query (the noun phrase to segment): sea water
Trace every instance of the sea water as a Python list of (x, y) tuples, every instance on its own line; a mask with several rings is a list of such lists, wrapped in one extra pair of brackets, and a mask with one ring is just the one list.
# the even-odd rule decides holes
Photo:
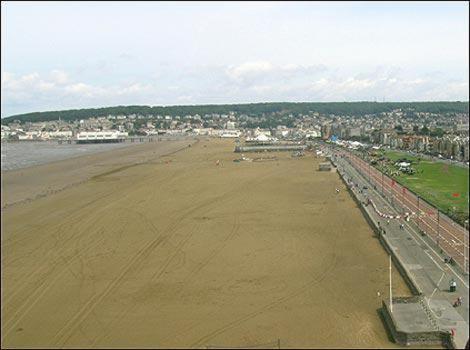
[(84, 155), (125, 147), (130, 145), (130, 143), (112, 143), (90, 144), (60, 144), (56, 141), (20, 141), (18, 142), (2, 142), (1, 147), (1, 170), (13, 170), (70, 158), (82, 155)]

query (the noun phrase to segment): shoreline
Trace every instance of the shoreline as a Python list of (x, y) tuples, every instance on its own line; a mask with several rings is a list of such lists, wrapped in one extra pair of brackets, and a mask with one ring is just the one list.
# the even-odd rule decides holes
[[(5, 173), (14, 171), (27, 169), (38, 166), (50, 164), (58, 162), (65, 161), (76, 158), (99, 154), (99, 153), (110, 152), (125, 148), (130, 146), (134, 146), (136, 144), (130, 144), (128, 145), (114, 148), (91, 151), (90, 153), (82, 154), (71, 154), (63, 158), (54, 159), (46, 160), (42, 163), (28, 165), (23, 167), (19, 167), (10, 169), (3, 169), (1, 170), (2, 174)], [(24, 141), (27, 143), (32, 143), (37, 141)], [(41, 141), (42, 143), (46, 143), (48, 141)], [(25, 142), (23, 141), (18, 141), (21, 142)]]
[(65, 159), (55, 160), (42, 164), (34, 165), (22, 168), (1, 171), (1, 186), (2, 190), (1, 203), (1, 210), (3, 211), (13, 206), (34, 201), (82, 184), (99, 175), (123, 167), (128, 168), (170, 155), (187, 148), (188, 144), (193, 144), (198, 142), (197, 138), (192, 137), (181, 140), (164, 140), (150, 143), (132, 144), (128, 146), (81, 155), (75, 155)]
[[(69, 159), (89, 155), (125, 148), (151, 142), (153, 143), (165, 141), (180, 141), (194, 139), (198, 135), (186, 135), (178, 137), (171, 137), (145, 138), (147, 141), (134, 141), (130, 139), (124, 142), (112, 143), (91, 143), (81, 144), (74, 142), (70, 144), (59, 144), (57, 140), (43, 140), (1, 141), (5, 144), (2, 148), (2, 173), (8, 171), (24, 169), (31, 167)], [(26, 165), (19, 165), (16, 163), (10, 164), (4, 163), (4, 157), (11, 157), (21, 159), (27, 154), (27, 150), (23, 150), (20, 154), (14, 154), (19, 152), (14, 149), (9, 150), (7, 145), (25, 145), (29, 146), (33, 145), (55, 147), (54, 149), (47, 149), (42, 151), (42, 154), (37, 155), (40, 160), (36, 161), (35, 157), (25, 157)], [(61, 153), (69, 147), (73, 147), (75, 149), (69, 149), (69, 153)], [(58, 151), (56, 154), (52, 154)]]
[[(3, 347), (87, 347), (153, 347), (156, 343), (165, 348), (264, 344), (278, 338), (285, 347), (308, 348), (314, 344), (319, 347), (371, 348), (400, 347), (390, 341), (376, 312), (388, 287), (388, 266), (387, 255), (336, 173), (316, 171), (320, 160), (308, 152), (305, 157), (294, 158), (288, 153), (275, 153), (275, 162), (234, 162), (233, 141), (212, 139), (188, 147), (187, 143), (170, 142), (142, 147), (143, 151), (131, 159), (120, 158), (124, 150), (113, 153), (114, 157), (100, 168), (85, 168), (101, 175), (77, 187), (2, 212), (2, 282), (7, 287), (2, 291)], [(409, 296), (409, 288), (394, 268), (395, 274), (393, 289), (394, 295)]]

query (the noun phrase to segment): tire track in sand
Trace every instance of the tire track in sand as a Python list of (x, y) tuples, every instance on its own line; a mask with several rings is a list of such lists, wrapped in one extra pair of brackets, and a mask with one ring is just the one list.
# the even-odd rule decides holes
[[(57, 258), (52, 267), (49, 267), (48, 276), (42, 278), (42, 281), (38, 287), (31, 293), (7, 322), (3, 323), (2, 327), (6, 328), (2, 333), (2, 344), (11, 332), (35, 306), (40, 300), (52, 287), (56, 282), (68, 272), (70, 272), (69, 265), (79, 259), (79, 255), (75, 255), (68, 260), (62, 256)], [(59, 264), (62, 269), (51, 279), (48, 278), (54, 271)], [(89, 249), (95, 242), (91, 241), (90, 243), (81, 249), (85, 250)], [(13, 296), (8, 299), (11, 303)], [(18, 291), (15, 296), (19, 293)]]
[[(2, 302), (2, 313), (4, 308), (8, 304), (31, 283), (35, 283), (32, 281), (41, 271), (50, 271), (49, 276), (59, 265), (62, 269), (51, 279), (47, 276), (42, 278), (42, 283), (27, 298), (12, 316), (10, 320), (3, 324), (2, 328), (7, 328), (2, 334), (2, 343), (16, 326), (62, 276), (69, 271), (69, 265), (80, 257), (75, 246), (75, 255), (67, 261), (62, 254), (51, 263), (49, 262), (43, 264), (29, 274), (13, 295), (10, 296), (6, 302)], [(70, 215), (66, 216), (67, 223), (60, 225), (55, 232), (60, 232), (64, 226), (70, 226), (70, 220), (74, 217), (79, 218), (79, 216), (83, 216), (80, 210), (74, 210)], [(96, 198), (90, 202), (83, 205), (77, 209), (87, 207), (93, 203), (113, 195), (114, 191)], [(71, 235), (62, 242), (61, 246), (64, 247), (79, 234), (86, 230), (75, 230), (80, 232)], [(99, 213), (106, 209), (112, 202), (107, 205), (102, 207), (97, 211), (92, 212), (96, 218), (92, 223), (99, 219)], [(7, 242), (2, 242), (2, 248), (13, 243), (18, 243), (18, 239)], [(95, 242), (90, 240), (90, 243), (81, 249), (82, 251), (90, 248)], [(183, 147), (167, 154), (174, 154), (188, 147)], [(78, 223), (83, 225), (88, 223), (90, 227), (90, 221), (81, 222)], [(119, 168), (116, 170), (121, 171), (126, 169)], [(47, 256), (51, 254), (52, 250), (49, 250)], [(140, 165), (146, 162), (136, 164), (132, 166)], [(67, 263), (63, 264), (64, 260)], [(69, 251), (74, 249), (70, 248)], [(102, 175), (108, 175), (107, 173)]]
[[(208, 206), (210, 207), (218, 203), (231, 199), (229, 195), (231, 194), (238, 193), (240, 188), (249, 184), (253, 185), (253, 184), (261, 182), (266, 177), (270, 174), (266, 174), (245, 184), (239, 184), (239, 186), (218, 196), (214, 199), (209, 199), (191, 209), (185, 214), (181, 216), (179, 220), (172, 220), (173, 224), (169, 226), (173, 227), (179, 225), (181, 221), (199, 210), (204, 209)], [(239, 224), (238, 214), (235, 218), (231, 233), (225, 238), (221, 247), (215, 249), (209, 256), (196, 266), (194, 270), (196, 274), (205, 266), (209, 263), (211, 259), (217, 255), (225, 246), (227, 241), (233, 237), (238, 232)], [(162, 266), (152, 277), (153, 283), (161, 277), (172, 260), (182, 249), (183, 245), (194, 235), (191, 233), (178, 244), (174, 249), (174, 253), (166, 259)], [(121, 321), (130, 311), (136, 305), (132, 304), (130, 306), (123, 310), (107, 328), (110, 329), (112, 325)], [(104, 332), (93, 340), (92, 346), (94, 346), (107, 336), (110, 330)], [(145, 217), (145, 221), (146, 221), (153, 226), (153, 224), (144, 214), (139, 212), (142, 217)]]
[[(57, 251), (62, 252), (64, 251), (67, 244), (75, 238), (80, 236), (88, 231), (86, 229), (99, 220), (99, 215), (95, 215), (95, 220), (89, 221), (81, 221), (80, 218), (84, 216), (78, 209), (65, 218), (65, 223), (60, 225), (56, 228), (55, 233), (66, 231), (66, 228), (72, 226), (76, 226), (75, 233), (69, 237), (60, 241), (60, 248), (58, 245), (59, 241), (56, 237), (56, 244), (53, 249), (49, 249), (42, 260), (47, 261), (42, 264), (41, 264), (24, 278), (19, 286), (15, 286), (15, 292), (2, 302), (1, 310), (3, 311), (4, 307), (10, 303), (15, 297), (26, 289), (32, 283), (34, 283), (34, 279), (38, 277), (41, 272), (52, 271), (58, 266), (62, 267), (62, 271), (67, 268), (61, 264), (61, 259), (64, 254), (62, 254), (50, 262), (46, 260)], [(86, 206), (98, 200), (107, 198), (114, 193), (110, 193), (92, 201), (86, 204)], [(47, 277), (45, 277), (39, 288), (42, 288), (47, 281)], [(107, 208), (105, 207), (93, 213), (94, 214), (98, 214)], [(82, 250), (87, 249), (91, 246), (87, 245)], [(66, 253), (72, 249), (70, 247), (66, 252)], [(85, 225), (87, 227), (79, 229)], [(34, 293), (38, 293), (37, 288)], [(74, 259), (69, 262), (70, 263), (76, 259)]]
[[(83, 234), (86, 230), (80, 230), (80, 232), (60, 241), (60, 248), (58, 245), (59, 241), (56, 237), (56, 245), (53, 249), (49, 249), (42, 260), (47, 262), (38, 265), (38, 267), (32, 271), (24, 278), (19, 286), (15, 286), (15, 292), (8, 297), (8, 299), (2, 301), (1, 310), (3, 311), (6, 305), (7, 305), (18, 295), (30, 286), (34, 279), (38, 277), (39, 275), (48, 271), (53, 271), (57, 265), (61, 266), (60, 261), (61, 257), (54, 258), (52, 262), (47, 261), (55, 251), (62, 251), (68, 242)], [(64, 223), (59, 225), (55, 230), (56, 233), (64, 232), (64, 228), (72, 226), (76, 227), (76, 223), (83, 225), (87, 223), (79, 220), (82, 216), (89, 216), (81, 211), (82, 209), (91, 208), (91, 205), (101, 200), (104, 200), (116, 193), (112, 191), (77, 207), (66, 216), (61, 219)], [(13, 241), (2, 242), (2, 249), (11, 244), (17, 244), (30, 237), (26, 235), (22, 239)], [(174, 176), (170, 178), (166, 177), (157, 182), (158, 184), (165, 183), (172, 183), (178, 179), (178, 176)], [(93, 209), (92, 213), (96, 215), (106, 209), (107, 205), (97, 211)], [(168, 153), (171, 154), (178, 152), (184, 149), (184, 148)], [(44, 283), (46, 282), (46, 278), (44, 278), (44, 282), (40, 284), (39, 288), (43, 287)], [(89, 249), (88, 245), (80, 250)], [(48, 241), (46, 241), (39, 247), (46, 245)], [(5, 262), (3, 258), (2, 267), (4, 267)], [(72, 259), (69, 263), (73, 263)], [(166, 156), (167, 154), (165, 154), (161, 156)]]
[[(60, 278), (70, 271), (69, 265), (79, 259), (81, 251), (87, 251), (98, 243), (92, 239), (84, 246), (77, 250), (77, 244), (73, 247), (69, 247), (66, 252), (55, 258), (53, 262), (45, 263), (31, 273), (13, 295), (8, 298), (9, 302), (31, 283), (34, 278), (37, 277), (37, 273), (44, 271), (48, 271), (48, 276), (41, 278), (42, 282), (27, 298), (8, 321), (1, 326), (9, 328), (2, 333), (2, 343), (16, 326), (51, 288)], [(74, 238), (79, 237), (83, 234), (88, 232), (89, 239), (97, 236), (87, 229), (100, 221), (100, 213), (108, 208), (111, 203), (94, 212), (94, 217), (92, 220), (82, 221), (79, 220), (82, 215), (75, 215), (75, 220), (80, 228), (75, 230), (75, 233), (61, 242), (61, 248), (55, 250), (62, 251), (66, 245), (73, 241)], [(49, 277), (56, 269), (58, 265), (60, 269), (56, 274), (51, 280)], [(70, 226), (70, 221), (60, 226), (56, 231), (60, 231), (65, 226)], [(75, 254), (70, 258), (63, 258), (70, 251)], [(100, 199), (109, 197), (109, 194), (92, 201), (95, 202)], [(2, 308), (8, 304), (4, 301)], [(74, 215), (68, 217), (71, 221)], [(101, 242), (102, 238), (97, 242)], [(98, 238), (102, 237), (100, 234)]]
[(308, 289), (313, 286), (323, 281), (336, 267), (336, 255), (334, 255), (333, 260), (330, 266), (326, 269), (316, 278), (299, 288), (294, 291), (279, 298), (248, 314), (229, 323), (205, 335), (191, 345), (191, 348), (200, 347), (209, 340), (233, 328), (238, 326), (247, 321), (281, 304), (286, 302), (303, 293)]
[[(94, 309), (101, 302), (116, 288), (121, 284), (128, 272), (137, 267), (145, 261), (146, 257), (150, 255), (154, 249), (161, 244), (176, 231), (181, 221), (199, 210), (203, 209), (209, 205), (213, 205), (230, 197), (230, 195), (239, 191), (239, 187), (237, 186), (217, 196), (204, 200), (194, 207), (188, 210), (180, 216), (178, 220), (173, 220), (165, 232), (158, 237), (142, 247), (140, 251), (125, 265), (118, 277), (109, 284), (102, 293), (98, 294), (93, 297), (58, 331), (54, 337), (53, 343), (59, 346), (63, 346), (74, 333), (78, 327), (88, 316)], [(157, 274), (159, 278), (171, 260), (181, 248), (189, 239), (183, 238), (183, 243), (179, 245), (179, 249), (175, 249), (175, 253), (167, 258), (164, 263), (163, 268)], [(262, 181), (266, 177), (271, 173), (267, 173), (244, 184), (245, 186)]]
[[(160, 269), (156, 271), (150, 280), (150, 282), (155, 282), (161, 277), (177, 254), (182, 251), (183, 247), (189, 240), (194, 235), (194, 231), (192, 231), (174, 247), (174, 253), (169, 256), (163, 263)], [(183, 219), (177, 220), (175, 224), (171, 225), (172, 227), (178, 225), (182, 220), (197, 211), (213, 205), (220, 201), (212, 200), (204, 204), (198, 206), (190, 210), (186, 214), (181, 216)], [(112, 325), (122, 320), (136, 305), (132, 304), (123, 310), (115, 319), (116, 321), (112, 322), (107, 328), (110, 329)], [(213, 254), (210, 254), (210, 258), (205, 260), (197, 266), (195, 270), (200, 271), (223, 247)], [(107, 336), (110, 330), (104, 332), (93, 340), (92, 346), (94, 346)], [(236, 226), (232, 230), (229, 236), (226, 237), (224, 241), (225, 242), (235, 235), (238, 229), (238, 218), (236, 221)], [(223, 200), (227, 198), (225, 193), (217, 198)], [(153, 227), (153, 224), (147, 217), (146, 219)], [(167, 234), (165, 241), (170, 237)], [(145, 214), (140, 213), (141, 217)], [(200, 225), (199, 229), (196, 231), (200, 231)], [(234, 192), (233, 190), (228, 192)]]
[[(318, 277), (312, 280), (296, 290), (267, 304), (260, 308), (219, 328), (205, 335), (190, 346), (193, 348), (200, 347), (209, 340), (231, 329), (236, 327), (253, 318), (277, 306), (290, 300), (303, 293), (308, 289), (321, 282), (336, 268), (337, 262), (337, 254), (336, 250), (337, 244), (337, 238), (341, 230), (337, 230), (333, 238), (333, 250), (332, 261), (328, 264), (328, 268), (324, 269), (322, 273), (320, 273)], [(344, 227), (345, 223), (345, 219), (343, 218), (341, 226)]]
[[(165, 232), (155, 239), (144, 245), (139, 251), (124, 267), (118, 277), (109, 284), (102, 293), (98, 294), (93, 297), (58, 331), (54, 337), (53, 343), (58, 346), (63, 346), (67, 341), (71, 337), (78, 327), (101, 301), (105, 299), (108, 294), (120, 285), (127, 273), (133, 268), (137, 268), (151, 253), (155, 248), (161, 244), (176, 231), (180, 223), (195, 212), (209, 205), (217, 203), (226, 198), (228, 194), (237, 191), (234, 189), (214, 198), (209, 198), (203, 201), (180, 216), (178, 220), (173, 220)], [(180, 245), (179, 249), (175, 249), (175, 253), (166, 259), (163, 266), (162, 271), (168, 266), (171, 260), (181, 248), (189, 239), (186, 237)], [(163, 273), (158, 273), (159, 277)]]

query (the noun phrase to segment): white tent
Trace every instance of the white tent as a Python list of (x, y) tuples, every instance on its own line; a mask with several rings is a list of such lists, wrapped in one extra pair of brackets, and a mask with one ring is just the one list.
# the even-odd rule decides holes
[(257, 141), (268, 141), (271, 139), (268, 136), (262, 133), (258, 135), (255, 139)]

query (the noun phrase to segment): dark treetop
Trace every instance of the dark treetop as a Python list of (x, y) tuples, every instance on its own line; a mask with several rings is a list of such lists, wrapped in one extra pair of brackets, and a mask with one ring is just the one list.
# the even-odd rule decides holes
[(1, 120), (2, 124), (6, 124), (16, 120), (23, 122), (51, 121), (60, 119), (66, 121), (85, 119), (93, 117), (104, 117), (110, 115), (161, 115), (180, 116), (197, 114), (202, 115), (215, 113), (220, 114), (226, 114), (233, 112), (254, 117), (272, 113), (289, 114), (306, 114), (310, 112), (317, 112), (321, 114), (350, 115), (376, 114), (384, 112), (390, 112), (396, 109), (401, 109), (405, 111), (439, 113), (469, 113), (469, 102), (347, 102), (312, 103), (308, 102), (295, 103), (287, 102), (271, 103), (237, 104), (213, 105), (159, 106), (122, 106), (55, 111), (37, 112), (9, 116)]

